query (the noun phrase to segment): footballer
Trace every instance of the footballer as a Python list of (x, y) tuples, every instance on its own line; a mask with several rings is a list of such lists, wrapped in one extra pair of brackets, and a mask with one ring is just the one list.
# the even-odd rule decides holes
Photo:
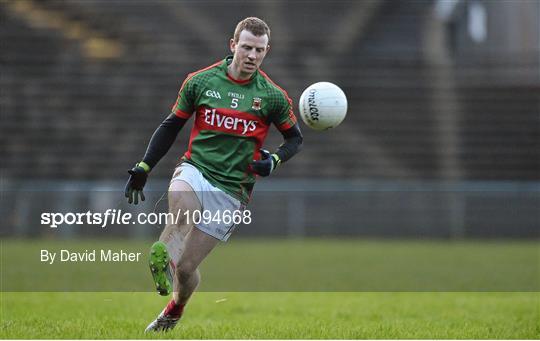
[[(130, 176), (125, 191), (129, 203), (137, 204), (139, 200), (144, 200), (143, 188), (151, 170), (167, 152), (175, 140), (177, 135), (190, 117), (195, 116), (188, 148), (174, 172), (168, 189), (169, 211), (174, 214), (181, 212), (208, 211), (212, 214), (226, 211), (243, 212), (249, 201), (257, 176), (268, 176), (282, 163), (286, 162), (300, 150), (303, 138), (292, 108), (292, 102), (287, 93), (270, 79), (260, 68), (262, 63), (270, 48), (270, 29), (264, 21), (255, 17), (248, 17), (238, 23), (229, 44), (232, 55), (203, 69), (189, 74), (182, 84), (171, 114), (163, 121), (152, 136), (142, 161), (129, 171)], [(227, 224), (222, 221), (199, 222), (190, 221), (184, 216), (175, 223), (168, 223), (157, 242), (152, 245), (150, 252), (150, 269), (158, 292), (162, 295), (173, 294), (171, 300), (155, 320), (148, 325), (146, 331), (165, 331), (175, 327), (183, 313), (184, 308), (200, 281), (198, 267), (219, 241), (226, 241), (236, 227), (233, 221)], [(277, 126), (285, 141), (272, 154), (262, 148), (271, 124)]]

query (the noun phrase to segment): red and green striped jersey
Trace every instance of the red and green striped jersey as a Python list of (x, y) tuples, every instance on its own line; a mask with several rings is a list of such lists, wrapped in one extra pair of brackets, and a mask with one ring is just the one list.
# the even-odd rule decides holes
[(291, 128), (297, 121), (292, 109), (292, 102), (287, 93), (273, 82), (262, 70), (258, 70), (249, 80), (243, 81), (234, 80), (227, 74), (227, 66), (232, 62), (232, 55), (223, 60), (203, 69), (188, 75), (182, 85), (176, 102), (173, 107), (173, 112), (178, 116), (186, 119), (195, 114), (194, 125), (191, 132), (188, 150), (182, 158), (199, 169), (206, 179), (213, 185), (246, 204), (249, 200), (256, 178), (249, 165), (253, 160), (260, 159), (259, 149), (263, 144), (272, 123), (281, 131)]

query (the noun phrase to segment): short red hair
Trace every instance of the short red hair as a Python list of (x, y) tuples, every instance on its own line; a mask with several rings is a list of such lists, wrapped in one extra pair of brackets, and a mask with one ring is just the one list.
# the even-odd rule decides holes
[(268, 25), (262, 20), (256, 17), (247, 17), (238, 23), (234, 32), (233, 38), (234, 42), (238, 42), (240, 34), (243, 30), (249, 31), (256, 36), (262, 36), (266, 34), (268, 37), (268, 41), (270, 41), (270, 29)]

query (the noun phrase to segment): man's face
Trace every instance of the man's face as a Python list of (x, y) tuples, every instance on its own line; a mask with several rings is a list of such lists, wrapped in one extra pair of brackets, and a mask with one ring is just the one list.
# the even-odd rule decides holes
[(233, 63), (239, 72), (244, 75), (251, 75), (259, 68), (269, 49), (268, 40), (268, 36), (265, 34), (261, 36), (256, 36), (249, 31), (243, 30), (239, 36), (238, 43), (231, 39), (230, 44), (230, 48), (233, 53)]

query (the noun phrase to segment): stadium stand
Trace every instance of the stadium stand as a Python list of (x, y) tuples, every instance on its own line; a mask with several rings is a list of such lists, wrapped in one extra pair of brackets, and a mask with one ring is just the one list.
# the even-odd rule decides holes
[[(540, 148), (540, 82), (526, 70), (538, 69), (538, 59), (481, 62), (477, 60), (440, 65), (431, 64), (425, 52), (425, 25), (432, 13), (431, 1), (402, 2), (380, 1), (293, 2), (269, 1), (257, 3), (234, 1), (230, 2), (186, 1), (128, 2), (115, 0), (43, 1), (22, 1), (18, 2), (0, 2), (1, 116), (0, 138), (3, 150), (2, 175), (3, 179), (124, 179), (128, 168), (141, 157), (153, 131), (167, 114), (185, 75), (218, 60), (228, 53), (227, 43), (235, 23), (243, 17), (255, 14), (267, 19), (273, 30), (272, 51), (262, 68), (297, 101), (303, 89), (313, 82), (324, 80), (335, 82), (344, 88), (349, 97), (349, 115), (338, 129), (318, 134), (305, 128), (305, 149), (291, 165), (280, 169), (280, 177), (311, 177), (373, 179), (476, 179), (515, 180), (540, 179), (538, 152)], [(154, 171), (154, 177), (168, 177), (187, 143), (188, 133), (186, 128), (169, 154)], [(268, 146), (277, 146), (281, 137), (276, 132), (268, 141)]]

